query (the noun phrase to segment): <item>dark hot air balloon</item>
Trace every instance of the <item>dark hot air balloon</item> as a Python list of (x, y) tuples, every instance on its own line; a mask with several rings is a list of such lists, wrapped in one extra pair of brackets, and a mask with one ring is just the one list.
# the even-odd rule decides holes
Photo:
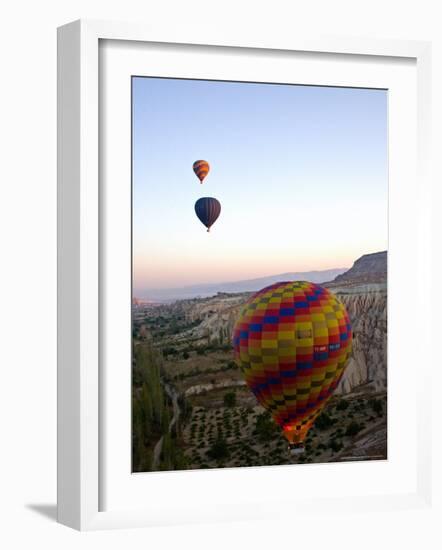
[(236, 362), (242, 371), (246, 382), (262, 406), (270, 412), (274, 420), (281, 428), (293, 452), (301, 452), (306, 435), (339, 383), (347, 365), (352, 347), (352, 328), (345, 307), (336, 296), (327, 289), (312, 283), (311, 282), (280, 282), (267, 287), (253, 295), (246, 303), (234, 327), (233, 342)]
[(202, 197), (196, 201), (195, 206), (195, 211), (197, 216), (202, 223), (207, 227), (207, 231), (209, 232), (211, 227), (220, 215), (221, 209), (221, 205), (216, 198), (208, 197)]
[(193, 165), (193, 169), (196, 175), (199, 179), (201, 184), (205, 178), (209, 172), (210, 168), (209, 164), (207, 161), (203, 160), (196, 160)]

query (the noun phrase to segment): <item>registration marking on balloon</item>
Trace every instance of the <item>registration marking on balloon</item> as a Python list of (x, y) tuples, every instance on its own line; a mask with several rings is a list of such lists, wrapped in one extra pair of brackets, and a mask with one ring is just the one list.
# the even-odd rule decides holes
[(260, 290), (249, 299), (242, 310), (234, 328), (233, 339), (235, 359), (245, 378), (246, 383), (262, 406), (269, 411), (291, 445), (301, 445), (314, 422), (338, 385), (346, 367), (352, 348), (352, 329), (346, 309), (336, 296), (327, 289), (316, 284), (302, 281), (277, 283)]

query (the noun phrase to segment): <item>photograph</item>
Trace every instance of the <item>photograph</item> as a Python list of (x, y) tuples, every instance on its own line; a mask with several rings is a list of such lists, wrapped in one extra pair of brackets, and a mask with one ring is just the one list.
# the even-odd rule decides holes
[(387, 338), (388, 172), (388, 89), (135, 76), (131, 80), (132, 167), (132, 364), (120, 366), (132, 370), (132, 472), (147, 472), (387, 460)]

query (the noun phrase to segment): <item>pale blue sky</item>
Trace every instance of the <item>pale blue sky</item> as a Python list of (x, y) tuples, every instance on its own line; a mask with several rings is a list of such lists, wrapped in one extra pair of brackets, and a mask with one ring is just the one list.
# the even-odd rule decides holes
[[(164, 79), (137, 77), (133, 79), (133, 203), (134, 295), (146, 294), (145, 289), (184, 286), (190, 284), (246, 279), (285, 272), (350, 266), (361, 254), (387, 249), (387, 91), (379, 90)], [(215, 196), (222, 204), (221, 215), (209, 234), (195, 216), (194, 203), (201, 196)], [(208, 160), (212, 169), (202, 186), (193, 172), (192, 164), (197, 159)]]

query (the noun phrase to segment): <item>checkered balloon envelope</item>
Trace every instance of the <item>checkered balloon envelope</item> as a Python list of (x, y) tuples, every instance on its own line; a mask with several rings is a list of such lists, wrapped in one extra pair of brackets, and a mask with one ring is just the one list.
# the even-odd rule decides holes
[(261, 405), (270, 412), (276, 423), (281, 427), (286, 438), (293, 449), (301, 448), (309, 430), (338, 385), (346, 368), (352, 347), (352, 328), (346, 308), (336, 296), (326, 288), (309, 282), (278, 282), (261, 290), (249, 299), (242, 310), (234, 328), (233, 341), (236, 361), (241, 369), (247, 384)]

